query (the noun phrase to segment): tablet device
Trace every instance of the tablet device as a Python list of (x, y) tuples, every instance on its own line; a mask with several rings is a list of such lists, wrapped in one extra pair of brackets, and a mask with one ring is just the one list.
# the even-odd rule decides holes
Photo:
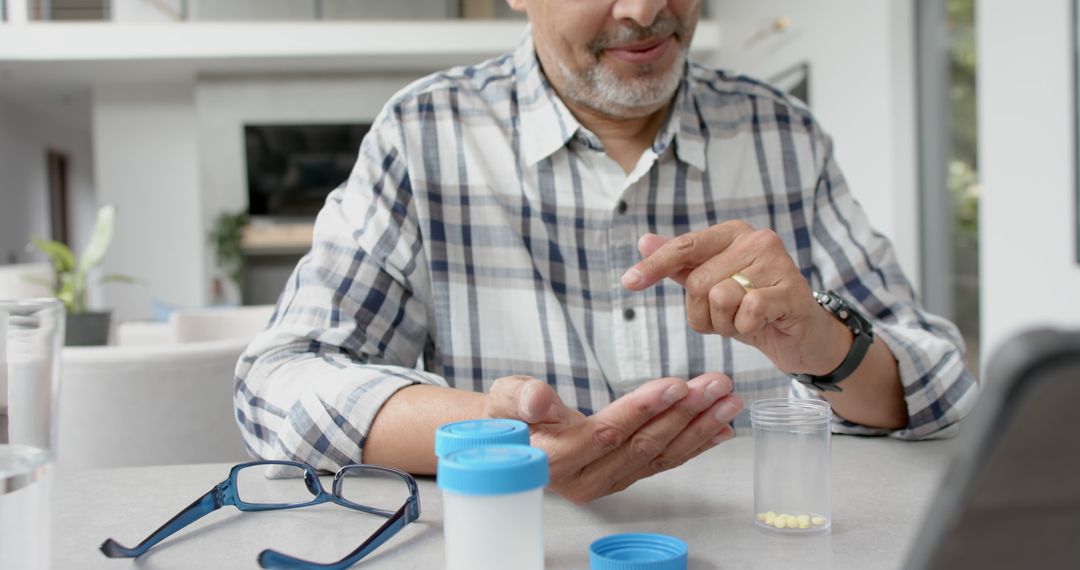
[(1080, 331), (1033, 330), (1017, 336), (1002, 346), (988, 363), (979, 401), (971, 416), (961, 426), (956, 455), (925, 519), (906, 567), (917, 569), (1080, 568)]

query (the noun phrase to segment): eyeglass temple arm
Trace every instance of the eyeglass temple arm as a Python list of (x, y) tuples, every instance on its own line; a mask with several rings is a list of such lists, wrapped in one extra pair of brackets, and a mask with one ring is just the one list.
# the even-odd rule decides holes
[(133, 548), (125, 547), (111, 538), (102, 543), (100, 549), (108, 558), (131, 558), (139, 556), (161, 541), (209, 513), (221, 507), (223, 503), (224, 487), (229, 483), (226, 481), (216, 486), (168, 521)]
[(258, 557), (258, 562), (262, 568), (285, 570), (343, 570), (353, 565), (379, 547), (409, 523), (413, 521), (418, 510), (414, 504), (416, 500), (414, 496), (373, 533), (363, 544), (337, 562), (327, 563), (312, 562), (290, 556), (271, 549), (263, 550)]

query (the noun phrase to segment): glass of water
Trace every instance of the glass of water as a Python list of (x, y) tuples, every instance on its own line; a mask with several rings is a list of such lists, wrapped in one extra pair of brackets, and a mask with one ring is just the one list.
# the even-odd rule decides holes
[(56, 456), (59, 386), (59, 358), (64, 332), (65, 312), (62, 304), (56, 298), (18, 301), (0, 301), (0, 551), (4, 553), (4, 567), (34, 569), (49, 567), (49, 548), (51, 465)]

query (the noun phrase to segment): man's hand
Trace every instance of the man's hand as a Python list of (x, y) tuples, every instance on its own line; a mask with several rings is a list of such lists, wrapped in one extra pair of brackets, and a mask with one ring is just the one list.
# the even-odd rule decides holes
[[(733, 338), (761, 350), (782, 372), (826, 375), (842, 362), (853, 341), (851, 334), (844, 325), (818, 306), (807, 283), (778, 236), (773, 231), (756, 229), (741, 221), (729, 221), (670, 239), (648, 233), (639, 240), (638, 247), (644, 258), (625, 273), (621, 281), (626, 288), (636, 291), (649, 287), (668, 276), (684, 287), (689, 325), (697, 332), (718, 334)], [(738, 272), (751, 280), (753, 287), (748, 289), (732, 278)]]
[(589, 417), (567, 407), (549, 385), (537, 379), (523, 376), (510, 376), (496, 380), (486, 398), (484, 417), (520, 419), (531, 425), (531, 444), (549, 454), (550, 488), (578, 505), (624, 489), (638, 480), (677, 466), (733, 437), (730, 421), (742, 410), (743, 402), (732, 392), (732, 382), (726, 375), (708, 372), (687, 382), (676, 378), (664, 378), (650, 381)]

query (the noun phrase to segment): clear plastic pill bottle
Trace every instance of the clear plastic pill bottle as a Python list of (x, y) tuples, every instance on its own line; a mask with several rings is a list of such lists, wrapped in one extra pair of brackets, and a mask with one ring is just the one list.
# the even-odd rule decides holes
[(760, 528), (771, 532), (794, 535), (809, 535), (828, 534), (831, 529), (830, 491), (831, 487), (831, 408), (826, 401), (783, 398), (758, 400), (752, 404), (750, 413), (755, 450), (754, 491), (755, 517), (754, 523)]
[(455, 422), (442, 425), (436, 430), (434, 450), (437, 457), (441, 457), (453, 452), (464, 449), (494, 445), (514, 444), (529, 445), (530, 441), (530, 433), (528, 425), (523, 421), (508, 419), (480, 419)]
[(443, 494), (445, 556), (447, 570), (542, 570), (544, 566), (543, 527), (543, 491), (548, 482), (548, 458), (542, 450), (522, 445), (497, 445), (460, 450), (438, 458), (437, 482)]

